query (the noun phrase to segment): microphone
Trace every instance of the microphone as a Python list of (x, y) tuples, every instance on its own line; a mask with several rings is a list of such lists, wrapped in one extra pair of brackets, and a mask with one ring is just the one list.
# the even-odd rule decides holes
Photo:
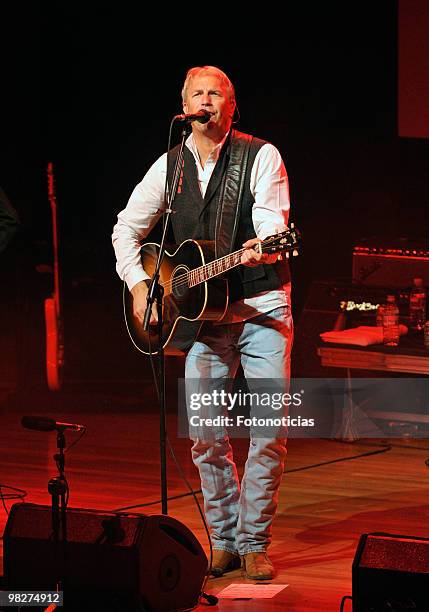
[(55, 431), (53, 430), (61, 431), (66, 429), (70, 429), (79, 432), (86, 429), (85, 425), (70, 423), (58, 422), (51, 418), (38, 416), (24, 416), (21, 421), (22, 426), (25, 428), (31, 429), (39, 431)]
[(197, 121), (204, 124), (211, 120), (211, 114), (206, 110), (201, 110), (197, 112), (192, 114), (184, 114), (174, 115), (174, 121), (189, 122)]

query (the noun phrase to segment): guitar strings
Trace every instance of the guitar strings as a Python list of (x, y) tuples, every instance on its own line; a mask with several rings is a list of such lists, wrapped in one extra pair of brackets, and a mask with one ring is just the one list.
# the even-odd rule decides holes
[[(161, 283), (161, 286), (168, 289), (178, 288), (181, 286), (190, 286), (189, 283), (190, 275), (193, 274), (196, 276), (205, 268), (208, 269), (216, 262), (213, 261), (203, 265), (177, 277)], [(234, 263), (234, 257), (242, 254), (246, 249), (243, 248), (214, 261), (218, 262), (219, 267), (220, 266), (229, 259), (233, 260), (234, 265), (229, 268), (230, 269), (241, 263), (238, 261)], [(213, 275), (216, 276), (226, 271), (225, 270), (221, 270)], [(261, 242), (261, 252), (264, 252), (264, 247)], [(202, 280), (194, 284), (196, 285), (199, 284), (205, 280)]]
[[(191, 274), (197, 275), (201, 271), (205, 268), (209, 269), (215, 262), (209, 262), (203, 265), (177, 277), (161, 283), (162, 287), (170, 289), (177, 288), (181, 286), (189, 285), (189, 279)], [(245, 249), (240, 249), (217, 260), (219, 266), (222, 264), (220, 263), (243, 253)], [(220, 274), (226, 270), (220, 270), (216, 275)], [(241, 262), (236, 262), (235, 265), (237, 265)]]

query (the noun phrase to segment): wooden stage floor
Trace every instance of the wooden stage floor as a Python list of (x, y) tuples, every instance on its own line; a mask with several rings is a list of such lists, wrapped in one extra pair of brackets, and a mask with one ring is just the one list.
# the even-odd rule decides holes
[[(270, 554), (279, 572), (273, 582), (288, 586), (272, 599), (220, 600), (215, 610), (281, 611), (338, 611), (342, 597), (352, 593), (351, 567), (359, 537), (363, 533), (378, 531), (424, 537), (429, 537), (429, 469), (424, 462), (429, 456), (429, 440), (389, 440), (371, 440), (348, 443), (322, 439), (304, 440), (291, 439), (289, 443), (286, 471), (282, 483)], [(66, 471), (71, 491), (69, 507), (109, 510), (150, 502), (160, 498), (158, 423), (158, 414), (111, 409), (107, 412), (65, 412), (55, 417), (59, 420), (86, 424), (87, 432), (67, 456)], [(0, 413), (0, 484), (26, 490), (25, 502), (50, 505), (46, 482), (57, 473), (52, 457), (56, 450), (56, 437), (54, 433), (38, 432), (21, 428), (21, 412), (4, 409)], [(194, 533), (208, 554), (207, 538), (193, 499), (188, 495), (169, 502), (169, 514), (183, 523)], [(185, 474), (195, 488), (199, 489), (199, 479), (190, 457), (190, 441), (176, 437), (176, 417), (168, 414), (169, 436)], [(221, 578), (209, 580), (206, 591), (215, 594), (229, 584), (247, 582), (240, 569)], [(168, 492), (171, 497), (188, 493), (170, 456), (168, 460)], [(235, 455), (241, 474), (248, 442), (244, 440), (234, 440)], [(160, 514), (160, 503), (144, 508), (136, 507), (135, 512)], [(0, 504), (0, 534), (7, 520), (5, 510)], [(73, 442), (77, 434), (67, 432), (67, 443)], [(346, 601), (344, 611), (351, 611), (351, 603)], [(28, 406), (25, 414), (33, 414)], [(7, 508), (14, 502), (6, 501)]]

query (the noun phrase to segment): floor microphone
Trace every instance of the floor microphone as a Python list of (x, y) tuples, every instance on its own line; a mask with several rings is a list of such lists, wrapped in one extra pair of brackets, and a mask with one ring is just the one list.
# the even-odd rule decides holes
[(84, 425), (72, 423), (58, 422), (53, 419), (48, 417), (38, 416), (24, 416), (21, 421), (22, 426), (25, 428), (31, 429), (39, 431), (61, 431), (67, 429), (80, 432), (86, 429)]

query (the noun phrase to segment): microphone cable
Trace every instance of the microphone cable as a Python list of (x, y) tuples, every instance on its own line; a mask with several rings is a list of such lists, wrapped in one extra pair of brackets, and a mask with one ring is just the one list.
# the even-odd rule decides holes
[[(204, 597), (207, 601), (209, 605), (217, 605), (218, 600), (214, 595), (206, 594), (204, 589), (210, 575), (213, 561), (213, 548), (209, 530), (205, 516), (197, 497), (197, 493), (202, 493), (201, 489), (195, 491), (186, 476), (176, 456), (167, 432), (166, 435), (166, 439), (171, 456), (175, 464), (179, 474), (186, 485), (195, 502), (202, 521), (207, 538), (210, 552), (208, 568), (206, 574), (201, 590), (200, 597)], [(157, 395), (159, 400), (159, 390), (156, 378), (155, 379), (155, 386)], [(140, 504), (139, 506), (153, 505), (160, 502), (158, 500), (155, 502), (151, 502), (147, 504)], [(176, 499), (189, 495), (184, 493), (184, 495), (177, 496), (167, 499)], [(118, 510), (125, 510), (128, 508), (122, 508)]]

